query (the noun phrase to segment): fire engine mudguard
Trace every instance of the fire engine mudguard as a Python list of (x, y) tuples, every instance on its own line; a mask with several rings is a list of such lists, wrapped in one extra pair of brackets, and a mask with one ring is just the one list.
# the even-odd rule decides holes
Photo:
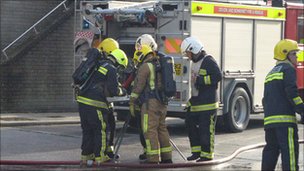
[(251, 101), (249, 96), (246, 90), (247, 86), (247, 84), (241, 80), (235, 80), (233, 84), (234, 85), (229, 88), (231, 88), (226, 95), (226, 98), (224, 102), (224, 106), (225, 106), (223, 110), (224, 115), (223, 116), (223, 120), (226, 130), (233, 132), (241, 132), (247, 128), (249, 122), (251, 110)]

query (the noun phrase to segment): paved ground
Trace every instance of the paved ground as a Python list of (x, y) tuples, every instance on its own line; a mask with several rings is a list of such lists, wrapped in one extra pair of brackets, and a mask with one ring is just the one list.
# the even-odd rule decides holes
[[(0, 114), (1, 138), (1, 160), (16, 160), (51, 161), (65, 160), (68, 158), (70, 162), (78, 161), (80, 151), (79, 146), (80, 146), (81, 130), (79, 126), (79, 118), (78, 113), (39, 113), (35, 114), (31, 113), (22, 113), (20, 114)], [(237, 134), (225, 133), (216, 133), (215, 156), (215, 162), (220, 163), (216, 165), (206, 165), (202, 167), (190, 167), (174, 168), (174, 170), (259, 170), (260, 166), (262, 148), (251, 148), (252, 150), (240, 152), (233, 160), (226, 162), (220, 162), (231, 156), (231, 154), (241, 147), (247, 146), (244, 150), (251, 144), (257, 145), (263, 143), (263, 138), (264, 134), (262, 126), (262, 120), (251, 120), (251, 123), (246, 131)], [(138, 164), (137, 157), (140, 152), (140, 145), (138, 141), (138, 136), (134, 130), (128, 129), (123, 141), (121, 148), (121, 156), (120, 165), (127, 164), (138, 167), (143, 167)], [(168, 128), (171, 133), (171, 137), (184, 155), (189, 156), (189, 142), (186, 135), (182, 120), (178, 119), (167, 118)], [(32, 166), (16, 165), (12, 167), (1, 167), (0, 169), (11, 170), (70, 170), (72, 167), (44, 166)], [(194, 163), (185, 162), (175, 149), (173, 152), (173, 159), (177, 167), (180, 166), (187, 166)], [(300, 147), (300, 168), (303, 169), (303, 144)], [(300, 138), (303, 138), (303, 125), (299, 125), (299, 130)], [(117, 122), (117, 131), (119, 132), (124, 122)], [(115, 170), (133, 170), (132, 166), (124, 168), (115, 168)], [(39, 137), (41, 140), (29, 141), (33, 137)], [(71, 170), (83, 170), (76, 166)], [(38, 146), (37, 151), (33, 150), (33, 146)], [(14, 146), (8, 145), (14, 142)], [(147, 168), (141, 168), (141, 170), (147, 170)], [(114, 170), (112, 167), (107, 170)], [(165, 170), (173, 170), (172, 168)]]

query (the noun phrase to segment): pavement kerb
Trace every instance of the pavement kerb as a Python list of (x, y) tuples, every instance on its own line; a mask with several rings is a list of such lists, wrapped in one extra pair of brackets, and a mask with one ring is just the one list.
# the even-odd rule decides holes
[(63, 124), (80, 124), (80, 119), (78, 113), (6, 113), (4, 114), (0, 114), (0, 127), (6, 127), (21, 126), (38, 125), (42, 125)]
[(8, 127), (21, 126), (38, 125), (51, 125), (68, 124), (80, 124), (80, 121), (39, 121), (23, 122), (2, 122), (1, 120), (0, 125), (0, 127)]

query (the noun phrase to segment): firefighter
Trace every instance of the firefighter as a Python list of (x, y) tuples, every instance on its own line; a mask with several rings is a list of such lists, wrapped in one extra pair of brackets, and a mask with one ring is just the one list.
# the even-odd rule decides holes
[[(108, 128), (107, 133), (109, 134), (108, 138), (109, 136), (107, 147), (107, 155), (112, 159), (114, 156), (114, 138), (115, 134), (116, 126), (115, 118), (113, 108), (113, 103), (110, 103), (109, 108), (108, 123)], [(119, 45), (117, 41), (111, 38), (106, 38), (99, 44), (97, 48), (100, 50), (104, 57), (107, 57), (113, 50), (118, 49), (119, 49)], [(115, 157), (118, 159), (120, 155), (119, 154)]]
[(295, 67), (297, 63), (297, 57), (296, 55), (299, 50), (297, 42), (289, 39), (284, 39), (277, 43), (274, 49), (274, 59), (277, 60), (276, 64), (266, 77), (264, 85), (264, 95), (263, 99), (264, 113), (264, 125), (266, 145), (263, 150), (262, 161), (262, 170), (274, 170), (276, 166), (279, 154), (281, 153), (282, 167), (283, 170), (299, 170), (298, 161), (299, 152), (298, 133), (296, 114), (296, 112), (302, 114), (303, 118), (304, 106), (303, 102), (298, 93), (296, 81), (296, 72)]
[(105, 97), (118, 96), (124, 95), (125, 91), (120, 87), (117, 78), (117, 68), (127, 68), (128, 60), (125, 53), (119, 49), (115, 49), (110, 54), (107, 59), (100, 61), (100, 65), (98, 69), (90, 78), (85, 91), (79, 93), (77, 97), (77, 101), (79, 105), (79, 110), (82, 130), (81, 161), (81, 166), (90, 166), (93, 164), (93, 160), (95, 160), (95, 164), (99, 165), (100, 163), (108, 161), (110, 159), (106, 152), (107, 137), (106, 133), (109, 111), (109, 104)]
[(191, 97), (188, 103), (187, 108), (188, 113), (187, 113), (185, 121), (186, 127), (188, 131), (188, 136), (190, 141), (191, 151), (192, 155), (186, 159), (189, 161), (194, 160), (198, 162), (212, 160), (214, 156), (214, 145), (215, 125), (217, 109), (219, 107), (217, 91), (218, 85), (222, 78), (222, 74), (218, 65), (212, 56), (206, 53), (201, 42), (197, 39), (193, 37), (188, 37), (182, 41), (181, 46), (181, 51), (183, 55), (188, 57), (192, 61), (191, 76)]
[[(145, 160), (147, 159), (146, 152), (146, 145), (143, 133), (141, 126), (141, 121), (140, 108), (141, 107), (137, 106), (136, 107), (135, 117), (139, 131), (140, 141), (143, 148), (143, 153), (139, 155), (139, 159), (141, 160)], [(140, 48), (142, 45), (146, 45), (150, 46), (152, 50), (156, 52), (157, 48), (157, 44), (152, 36), (148, 34), (144, 34), (140, 36), (139, 36), (136, 41), (135, 46), (135, 50), (140, 50)], [(135, 55), (134, 60), (133, 58), (134, 65), (135, 63), (135, 68), (138, 68), (141, 63), (138, 63), (138, 56)]]
[(141, 106), (140, 110), (141, 114), (141, 124), (145, 140), (146, 146), (146, 150), (147, 160), (143, 163), (159, 163), (159, 158), (161, 158), (161, 163), (172, 163), (172, 148), (170, 144), (168, 131), (165, 122), (167, 107), (159, 98), (159, 94), (156, 94), (162, 89), (161, 81), (161, 77), (160, 72), (156, 72), (156, 63), (159, 63), (158, 58), (155, 53), (150, 46), (143, 45), (136, 50), (134, 54), (137, 61), (140, 65), (137, 72), (130, 98), (130, 112), (133, 117), (135, 117), (135, 109), (136, 105)]

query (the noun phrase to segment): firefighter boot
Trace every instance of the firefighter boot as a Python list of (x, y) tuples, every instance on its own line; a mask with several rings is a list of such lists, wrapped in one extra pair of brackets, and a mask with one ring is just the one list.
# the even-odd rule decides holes
[(188, 157), (187, 158), (188, 161), (197, 160), (199, 157), (200, 159), (200, 153), (199, 152), (195, 152), (193, 153), (192, 154), (192, 155)]
[[(112, 152), (107, 152), (107, 155), (110, 157), (108, 158), (114, 159), (114, 153)], [(116, 160), (120, 158), (120, 155), (118, 153), (115, 158)]]
[(195, 162), (200, 162), (209, 161), (213, 159), (203, 157), (199, 157), (201, 158)]
[[(111, 144), (111, 146), (108, 146), (107, 149), (106, 153), (108, 156), (109, 157), (111, 158), (109, 159), (114, 159), (114, 148)], [(115, 160), (119, 159), (120, 155), (118, 153), (115, 158)]]
[(92, 167), (94, 162), (93, 160), (81, 160), (80, 166), (81, 168)]
[(144, 153), (139, 155), (139, 159), (142, 160), (146, 160), (147, 159), (146, 152), (144, 152)]
[(103, 155), (105, 156), (97, 157), (96, 156), (95, 161), (94, 164), (96, 166), (100, 166), (102, 163), (111, 161), (109, 157), (107, 156), (109, 155)]

